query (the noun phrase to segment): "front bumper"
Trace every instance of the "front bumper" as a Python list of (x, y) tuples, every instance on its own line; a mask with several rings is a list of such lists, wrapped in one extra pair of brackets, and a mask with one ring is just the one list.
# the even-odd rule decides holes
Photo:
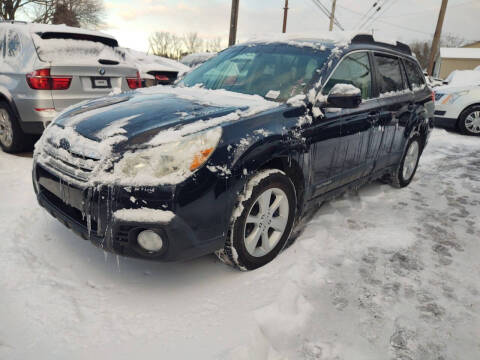
[[(58, 220), (83, 238), (90, 241), (99, 248), (124, 256), (163, 261), (174, 261), (190, 259), (211, 253), (223, 247), (228, 226), (228, 221), (225, 209), (227, 203), (220, 198), (227, 193), (221, 194), (216, 186), (210, 182), (211, 187), (200, 189), (193, 198), (186, 199), (184, 194), (178, 193), (178, 186), (164, 186), (152, 188), (137, 188), (114, 186), (103, 186), (92, 188), (83, 188), (65, 182), (41, 165), (34, 163), (33, 182), (39, 204)], [(152, 229), (161, 235), (165, 243), (164, 249), (157, 253), (150, 253), (143, 251), (136, 241), (136, 234), (145, 229)], [(142, 208), (153, 209), (158, 213), (173, 212), (174, 217), (164, 220), (137, 219), (129, 220), (124, 218), (118, 219), (114, 215), (117, 210), (129, 209), (133, 210)], [(216, 196), (218, 201), (212, 202), (212, 196)]]

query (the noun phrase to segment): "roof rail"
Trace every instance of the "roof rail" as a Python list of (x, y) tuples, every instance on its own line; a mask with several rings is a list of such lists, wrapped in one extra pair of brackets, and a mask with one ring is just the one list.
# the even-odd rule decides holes
[(352, 44), (356, 43), (360, 43), (365, 44), (365, 43), (372, 44), (382, 44), (383, 47), (386, 47), (406, 54), (411, 56), (412, 52), (409, 46), (408, 45), (398, 41), (396, 41), (396, 45), (382, 42), (380, 41), (376, 41), (373, 35), (365, 34), (360, 34), (355, 36), (354, 36), (351, 41)]

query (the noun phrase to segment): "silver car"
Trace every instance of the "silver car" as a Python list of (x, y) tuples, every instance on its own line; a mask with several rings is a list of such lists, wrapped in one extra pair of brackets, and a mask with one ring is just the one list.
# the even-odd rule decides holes
[(112, 92), (120, 92), (141, 87), (141, 80), (137, 69), (126, 61), (125, 53), (118, 48), (117, 39), (103, 33), (59, 25), (34, 24), (14, 21), (15, 22), (0, 22), (0, 145), (4, 151), (12, 153), (25, 150), (32, 146), (35, 135), (41, 134), (46, 125), (54, 119), (57, 114), (66, 108), (82, 101), (106, 95)]

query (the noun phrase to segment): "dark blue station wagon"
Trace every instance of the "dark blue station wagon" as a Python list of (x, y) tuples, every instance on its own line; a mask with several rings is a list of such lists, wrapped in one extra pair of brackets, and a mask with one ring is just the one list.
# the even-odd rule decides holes
[(164, 261), (188, 259), (216, 252), (221, 259), (243, 269), (255, 269), (274, 259), (286, 245), (295, 226), (320, 202), (377, 179), (382, 179), (399, 188), (407, 186), (413, 178), (433, 124), (432, 92), (427, 86), (421, 69), (407, 46), (401, 43), (391, 44), (378, 42), (370, 35), (361, 34), (347, 40), (330, 39), (290, 38), (266, 41), (259, 40), (231, 47), (192, 71), (173, 86), (137, 90), (86, 102), (65, 111), (49, 126), (36, 146), (33, 171), (34, 188), (40, 204), (57, 219), (83, 237), (104, 249), (121, 255)]

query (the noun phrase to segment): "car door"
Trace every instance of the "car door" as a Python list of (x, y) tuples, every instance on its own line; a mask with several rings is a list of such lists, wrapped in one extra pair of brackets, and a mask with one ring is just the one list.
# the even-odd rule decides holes
[(406, 120), (410, 118), (412, 109), (410, 106), (413, 100), (413, 95), (408, 86), (402, 63), (398, 57), (393, 55), (381, 53), (374, 53), (378, 89), (380, 100), (380, 110), (378, 120), (374, 125), (372, 132), (372, 141), (380, 144), (375, 161), (374, 172), (379, 171), (397, 162), (397, 144)]
[(339, 109), (325, 108), (324, 115), (319, 121), (319, 129), (324, 134), (320, 133), (315, 137), (314, 152), (314, 176), (316, 187), (316, 193), (322, 193), (341, 186), (357, 179), (363, 175), (365, 168), (365, 163), (369, 149), (369, 137), (372, 124), (372, 118), (375, 117), (378, 105), (375, 100), (370, 100), (373, 93), (371, 62), (368, 53), (363, 50), (346, 55), (339, 63), (326, 82), (321, 93), (326, 96), (336, 84), (347, 84), (352, 85), (360, 89), (364, 101), (355, 109)]

